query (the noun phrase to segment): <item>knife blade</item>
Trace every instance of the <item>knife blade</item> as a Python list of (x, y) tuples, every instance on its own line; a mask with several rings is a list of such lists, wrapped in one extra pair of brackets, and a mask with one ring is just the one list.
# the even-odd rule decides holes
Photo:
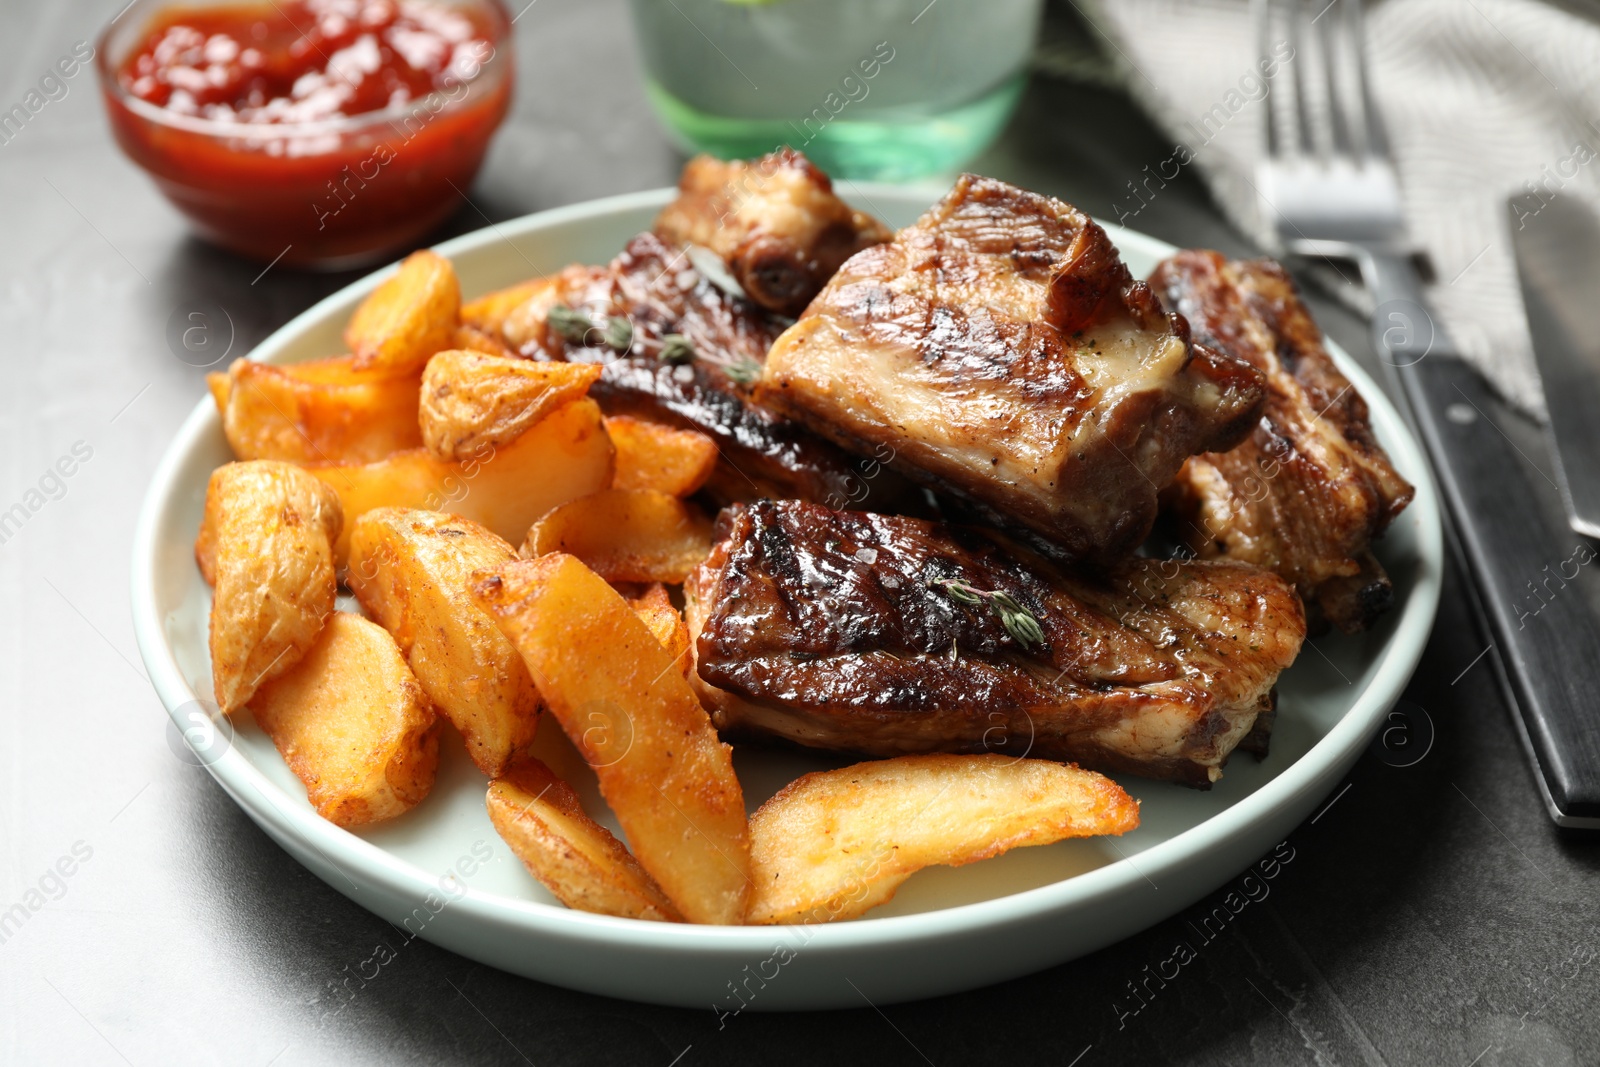
[(1531, 193), (1512, 197), (1508, 202), (1517, 267), (1536, 360), (1545, 393), (1556, 478), (1572, 529), (1591, 537), (1600, 537), (1600, 218), (1573, 196), (1556, 194), (1551, 198)]

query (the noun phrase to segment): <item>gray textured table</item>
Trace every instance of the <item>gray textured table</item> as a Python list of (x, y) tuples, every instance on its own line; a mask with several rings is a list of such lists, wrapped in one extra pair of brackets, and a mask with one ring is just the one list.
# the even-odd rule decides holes
[[(1366, 755), (1331, 804), (1289, 838), (1295, 857), (1262, 900), (1165, 986), (1144, 980), (1218, 895), (1144, 933), (1080, 961), (1008, 984), (942, 1000), (810, 1017), (743, 1014), (720, 1028), (714, 1014), (620, 1003), (507, 976), (418, 941), (325, 1027), (317, 1022), (347, 971), (394, 931), (310, 875), (260, 833), (202, 770), (177, 759), (133, 643), (127, 600), (130, 534), (149, 474), (182, 419), (203, 394), (202, 371), (175, 358), (166, 339), (169, 317), (210, 301), (228, 309), (238, 353), (349, 277), (267, 272), (188, 239), (178, 218), (111, 144), (90, 77), (81, 75), (0, 152), (0, 334), (6, 382), (0, 409), (0, 510), (27, 499), (31, 516), (0, 545), (0, 696), (6, 720), (0, 755), (0, 914), (24, 906), (0, 935), (0, 1064), (655, 1063), (879, 1063), (1492, 1064), (1600, 1064), (1600, 851), (1549, 826), (1454, 577), (1447, 586), (1438, 627), (1409, 694), (1438, 730), (1427, 757), (1406, 768)], [(539, 0), (518, 22), (519, 86), (514, 110), (472, 198), (493, 219), (672, 181), (679, 163), (645, 109), (622, 3)], [(1128, 177), (1171, 150), (1117, 93), (1037, 80), (1005, 139), (976, 167), (1108, 214)], [(20, 100), (49, 64), (113, 15), (123, 0), (0, 2), (0, 109)], [(1187, 177), (1167, 187), (1132, 224), (1178, 243), (1248, 251)], [(1319, 302), (1323, 324), (1352, 351), (1367, 354), (1362, 324)], [(449, 232), (482, 226), (479, 210), (463, 206)], [(71, 477), (46, 475), (66, 455)]]

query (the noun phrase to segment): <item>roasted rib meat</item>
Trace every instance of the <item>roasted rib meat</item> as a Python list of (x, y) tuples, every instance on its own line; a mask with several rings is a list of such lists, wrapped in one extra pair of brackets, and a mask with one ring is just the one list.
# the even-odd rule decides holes
[(758, 160), (726, 162), (702, 155), (688, 162), (680, 176), (679, 196), (657, 219), (653, 230), (668, 242), (679, 246), (698, 245), (709, 249), (725, 261), (730, 272), (751, 300), (763, 307), (787, 316), (798, 315), (839, 267), (858, 250), (890, 240), (893, 232), (875, 218), (852, 209), (833, 192), (831, 179), (797, 151), (785, 147)]
[[(1275, 678), (1295, 659), (1305, 632), (1304, 612), (1290, 585), (1269, 572), (1241, 563), (1132, 559), (1098, 576), (1074, 576), (983, 531), (908, 518), (838, 511), (793, 501), (764, 501), (723, 511), (712, 555), (684, 586), (696, 664), (691, 678), (720, 729), (736, 734), (773, 736), (808, 746), (881, 756), (926, 751), (1025, 753), (1205, 787), (1218, 778), (1230, 753), (1273, 706)], [(1033, 632), (1013, 614), (1018, 609), (1037, 622)]]
[(1190, 342), (1183, 320), (1164, 314), (1147, 287), (1131, 277), (1103, 229), (1070, 205), (987, 178), (964, 175), (946, 197), (890, 243), (863, 250), (846, 263), (769, 353), (757, 398), (855, 451), (892, 447), (899, 467), (936, 491), (958, 494), (990, 519), (1026, 528), (1069, 555), (1110, 560), (1128, 552), (1146, 537), (1157, 512), (1157, 494), (1191, 454), (1233, 446), (1257, 420), (1263, 393), (1258, 371)]
[[(602, 376), (589, 392), (608, 413), (637, 415), (705, 432), (717, 443), (721, 459), (707, 491), (723, 502), (774, 496), (793, 497), (844, 506), (869, 498), (886, 506), (907, 500), (911, 487), (872, 459), (856, 458), (798, 424), (750, 402), (750, 385), (786, 320), (716, 287), (691, 265), (679, 249), (648, 232), (637, 237), (606, 267), (569, 266), (554, 282), (508, 316), (501, 329), (508, 343), (526, 357), (604, 363)], [(551, 323), (551, 310), (557, 306), (583, 313), (593, 326), (564, 334)], [(685, 363), (667, 363), (661, 357), (667, 336), (680, 334), (692, 347), (695, 356)], [(625, 353), (608, 345), (604, 327), (613, 316), (628, 319), (631, 335)]]
[(1411, 501), (1414, 490), (1394, 469), (1372, 433), (1365, 401), (1333, 364), (1322, 343), (1320, 333), (1282, 266), (1270, 260), (1230, 261), (1217, 252), (1189, 250), (1165, 260), (1153, 272), (1150, 283), (1167, 307), (1188, 319), (1196, 339), (1260, 369), (1267, 382), (1267, 404), (1251, 435), (1235, 448), (1190, 459), (1170, 492), (1182, 539), (1203, 558), (1232, 558), (1270, 568), (1294, 584), (1306, 600), (1344, 632), (1362, 631), (1393, 602), (1393, 585), (1368, 546)]

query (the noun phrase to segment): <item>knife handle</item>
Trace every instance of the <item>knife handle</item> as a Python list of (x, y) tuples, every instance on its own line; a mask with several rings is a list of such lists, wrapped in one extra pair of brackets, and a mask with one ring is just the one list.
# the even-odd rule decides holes
[(1574, 581), (1585, 567), (1600, 567), (1600, 553), (1585, 539), (1562, 526), (1558, 534), (1544, 519), (1546, 509), (1533, 485), (1548, 478), (1490, 418), (1495, 403), (1484, 380), (1449, 348), (1436, 345), (1421, 355), (1416, 345), (1397, 344), (1388, 354), (1405, 391), (1455, 526), (1465, 561), (1481, 593), (1482, 605), (1523, 722), (1524, 732), (1556, 821), (1568, 826), (1600, 820), (1600, 629), (1583, 590)]

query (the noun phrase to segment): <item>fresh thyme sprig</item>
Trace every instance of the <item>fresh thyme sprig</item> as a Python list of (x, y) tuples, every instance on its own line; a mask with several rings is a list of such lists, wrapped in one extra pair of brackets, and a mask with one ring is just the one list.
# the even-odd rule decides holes
[(738, 362), (728, 365), (723, 368), (725, 375), (740, 385), (750, 385), (760, 378), (762, 373), (761, 365), (752, 359), (743, 359)]
[(1045, 644), (1046, 637), (1040, 621), (1008, 593), (1001, 591), (983, 591), (957, 579), (946, 578), (933, 580), (929, 585), (941, 589), (952, 601), (966, 606), (979, 607), (986, 606), (997, 615), (1006, 632), (1026, 650)]
[(551, 329), (569, 343), (588, 346), (592, 332), (598, 332), (600, 341), (618, 353), (625, 353), (632, 347), (633, 329), (631, 322), (624, 316), (611, 316), (606, 319), (603, 326), (597, 326), (595, 320), (585, 311), (562, 304), (551, 306), (547, 316), (547, 321)]
[(688, 364), (696, 359), (696, 352), (692, 343), (681, 334), (672, 333), (665, 335), (662, 339), (662, 344), (658, 357), (661, 362), (676, 365)]
[(589, 330), (593, 328), (593, 322), (587, 313), (563, 304), (557, 304), (550, 308), (547, 318), (549, 326), (563, 339), (576, 344), (583, 344)]
[(633, 326), (627, 318), (620, 316), (611, 316), (607, 321), (604, 331), (604, 339), (607, 346), (620, 354), (625, 354), (631, 349), (633, 337)]

